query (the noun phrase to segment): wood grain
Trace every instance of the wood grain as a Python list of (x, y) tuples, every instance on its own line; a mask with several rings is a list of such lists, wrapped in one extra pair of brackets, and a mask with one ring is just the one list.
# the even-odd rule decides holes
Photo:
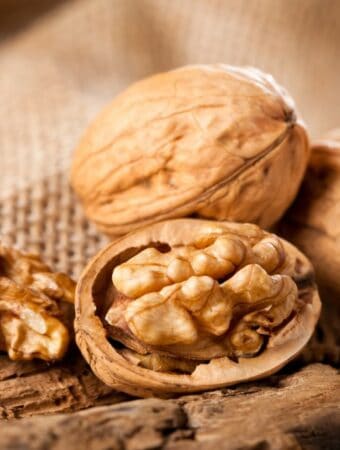
[(65, 415), (61, 414), (0, 422), (0, 435), (3, 449), (92, 449), (98, 450), (119, 449), (135, 450), (148, 449), (232, 449), (280, 450), (307, 449), (320, 449), (335, 450), (339, 448), (340, 436), (340, 378), (336, 369), (322, 364), (312, 364), (294, 373), (289, 373), (273, 376), (262, 382), (252, 383), (230, 389), (226, 389), (200, 395), (185, 396), (175, 400), (150, 399), (129, 401), (114, 405), (93, 408)]
[(0, 419), (15, 418), (41, 414), (74, 411), (96, 405), (112, 403), (124, 400), (127, 396), (113, 391), (94, 376), (78, 352), (73, 350), (64, 362), (52, 365), (42, 361), (24, 362), (12, 362), (4, 355), (0, 355)]
[[(0, 355), (0, 419), (0, 450), (46, 450), (82, 449), (99, 450), (132, 450), (153, 449), (206, 450), (235, 449), (274, 450), (316, 449), (335, 450), (340, 448), (340, 379), (338, 370), (339, 362), (339, 337), (340, 329), (336, 303), (325, 301), (323, 309), (322, 318), (309, 345), (299, 359), (288, 366), (278, 374), (260, 382), (250, 383), (199, 395), (182, 396), (174, 400), (134, 400), (106, 386), (94, 376), (76, 349), (72, 348), (67, 358), (61, 363), (50, 365), (43, 362), (12, 362), (4, 355)], [(325, 364), (318, 364), (314, 362), (321, 361)]]

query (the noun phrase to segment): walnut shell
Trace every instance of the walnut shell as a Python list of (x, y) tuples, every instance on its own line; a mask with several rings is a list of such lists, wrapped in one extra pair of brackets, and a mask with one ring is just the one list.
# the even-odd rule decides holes
[(150, 223), (165, 219), (189, 216), (194, 214), (198, 217), (256, 223), (265, 229), (278, 220), (294, 199), (303, 176), (309, 155), (308, 139), (303, 125), (296, 118), (293, 101), (275, 82), (272, 77), (252, 68), (239, 68), (223, 65), (190, 66), (153, 76), (134, 84), (119, 96), (103, 111), (86, 132), (75, 153), (71, 177), (71, 181), (84, 206), (87, 216), (104, 232), (115, 237)]
[(340, 270), (340, 129), (330, 132), (325, 138), (315, 142), (312, 146), (311, 159), (300, 191), (297, 198), (292, 207), (279, 225), (280, 232), (299, 247), (311, 260), (315, 268), (317, 280), (321, 287), (331, 291), (339, 296), (340, 292), (340, 280), (339, 276)]
[[(264, 377), (278, 370), (300, 352), (312, 334), (320, 312), (320, 302), (316, 286), (313, 281), (313, 269), (306, 257), (290, 244), (274, 235), (263, 231), (255, 225), (187, 219), (177, 219), (150, 225), (111, 243), (92, 259), (81, 276), (76, 289), (76, 316), (75, 323), (76, 341), (83, 355), (99, 378), (112, 387), (130, 394), (144, 397), (153, 395), (162, 396), (207, 390)], [(174, 270), (178, 256), (195, 271), (196, 275)], [(198, 305), (202, 299), (200, 287), (204, 290), (205, 282), (210, 279), (214, 289), (210, 290), (210, 296), (204, 291), (208, 308)], [(146, 301), (152, 309), (157, 302), (153, 314), (140, 316), (138, 321), (134, 320), (136, 312), (144, 314)], [(193, 320), (189, 326), (177, 326), (178, 316)], [(259, 348), (251, 336), (255, 333), (259, 339)], [(166, 296), (175, 290), (177, 296)], [(244, 327), (250, 325), (244, 334)], [(165, 298), (158, 301), (162, 294)]]

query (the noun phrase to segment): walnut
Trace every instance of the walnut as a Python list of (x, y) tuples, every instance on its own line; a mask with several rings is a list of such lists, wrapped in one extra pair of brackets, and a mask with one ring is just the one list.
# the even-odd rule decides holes
[(0, 349), (7, 352), (10, 358), (14, 360), (30, 360), (34, 358), (39, 358), (48, 361), (63, 358), (69, 344), (73, 318), (73, 307), (75, 284), (67, 275), (60, 273), (54, 273), (36, 255), (24, 254), (17, 250), (0, 245)]
[(297, 198), (291, 209), (279, 225), (280, 232), (304, 251), (311, 260), (315, 268), (318, 283), (322, 289), (334, 292), (338, 297), (340, 293), (340, 280), (339, 276), (340, 270), (340, 208), (340, 130), (333, 130), (325, 138), (315, 142), (312, 147), (311, 157), (304, 182)]
[(263, 231), (256, 225), (186, 219), (179, 219), (155, 224), (135, 232), (111, 244), (95, 257), (81, 276), (76, 293), (76, 340), (84, 356), (100, 379), (117, 389), (139, 396), (157, 395), (166, 396), (178, 392), (192, 392), (220, 387), (251, 379), (260, 378), (277, 370), (299, 353), (311, 336), (320, 312), (320, 303), (311, 264), (295, 247), (273, 234)]
[(86, 132), (75, 153), (71, 181), (83, 204), (87, 215), (101, 230), (114, 237), (122, 235), (143, 225), (166, 219), (194, 215), (198, 217), (256, 223), (265, 228), (277, 221), (294, 199), (303, 176), (309, 156), (309, 145), (304, 127), (295, 115), (293, 101), (275, 82), (271, 77), (253, 68), (239, 68), (223, 65), (190, 66), (150, 77), (131, 86), (111, 103)]

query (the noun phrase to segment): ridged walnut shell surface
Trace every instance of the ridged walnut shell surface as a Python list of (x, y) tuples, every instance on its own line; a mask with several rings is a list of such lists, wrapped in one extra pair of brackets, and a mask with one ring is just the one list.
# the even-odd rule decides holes
[(312, 144), (311, 157), (304, 181), (298, 196), (292, 207), (282, 221), (280, 225), (280, 232), (301, 249), (310, 259), (315, 267), (317, 280), (321, 286), (340, 295), (340, 168), (340, 129), (330, 131), (326, 137)]
[(275, 372), (298, 354), (308, 341), (312, 334), (320, 313), (320, 302), (316, 286), (313, 281), (313, 268), (305, 256), (289, 243), (280, 239), (281, 244), (293, 267), (290, 275), (298, 287), (298, 300), (300, 305), (295, 315), (283, 323), (277, 331), (270, 335), (265, 348), (256, 356), (234, 360), (227, 357), (218, 357), (197, 365), (192, 373), (180, 374), (172, 372), (158, 372), (136, 365), (121, 354), (122, 343), (109, 340), (104, 319), (108, 307), (116, 297), (112, 282), (112, 270), (135, 255), (141, 250), (155, 244), (165, 244), (171, 247), (192, 245), (197, 236), (209, 234), (221, 229), (251, 238), (262, 230), (254, 225), (186, 219), (179, 219), (154, 224), (122, 238), (109, 245), (91, 260), (78, 282), (76, 297), (76, 318), (75, 322), (76, 340), (83, 355), (97, 376), (105, 383), (117, 389), (133, 395), (145, 397), (153, 395), (160, 396), (170, 396), (177, 393), (189, 393), (217, 388), (264, 377)]
[(170, 218), (177, 218), (195, 214), (204, 218), (256, 223), (265, 229), (278, 220), (293, 200), (303, 176), (309, 155), (308, 142), (305, 130), (296, 117), (293, 101), (275, 82), (272, 77), (252, 68), (238, 68), (222, 65), (207, 66), (190, 66), (153, 76), (134, 84), (114, 100), (98, 117), (85, 133), (75, 153), (71, 177), (72, 185), (83, 203), (87, 216), (103, 231), (112, 236), (119, 236), (146, 224)]

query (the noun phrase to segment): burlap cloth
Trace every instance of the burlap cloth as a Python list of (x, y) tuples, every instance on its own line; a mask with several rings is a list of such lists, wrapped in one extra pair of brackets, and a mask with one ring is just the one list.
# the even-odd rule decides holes
[(313, 136), (339, 124), (340, 110), (339, 87), (340, 59), (340, 2), (336, 0), (91, 0), (65, 1), (37, 0), (0, 0), (0, 181), (0, 235), (5, 243), (42, 254), (46, 261), (56, 268), (77, 276), (91, 255), (104, 244), (105, 240), (86, 220), (68, 185), (68, 170), (73, 150), (82, 131), (105, 103), (132, 81), (149, 74), (189, 63), (223, 62), (241, 65), (255, 65), (271, 73), (292, 92)]

